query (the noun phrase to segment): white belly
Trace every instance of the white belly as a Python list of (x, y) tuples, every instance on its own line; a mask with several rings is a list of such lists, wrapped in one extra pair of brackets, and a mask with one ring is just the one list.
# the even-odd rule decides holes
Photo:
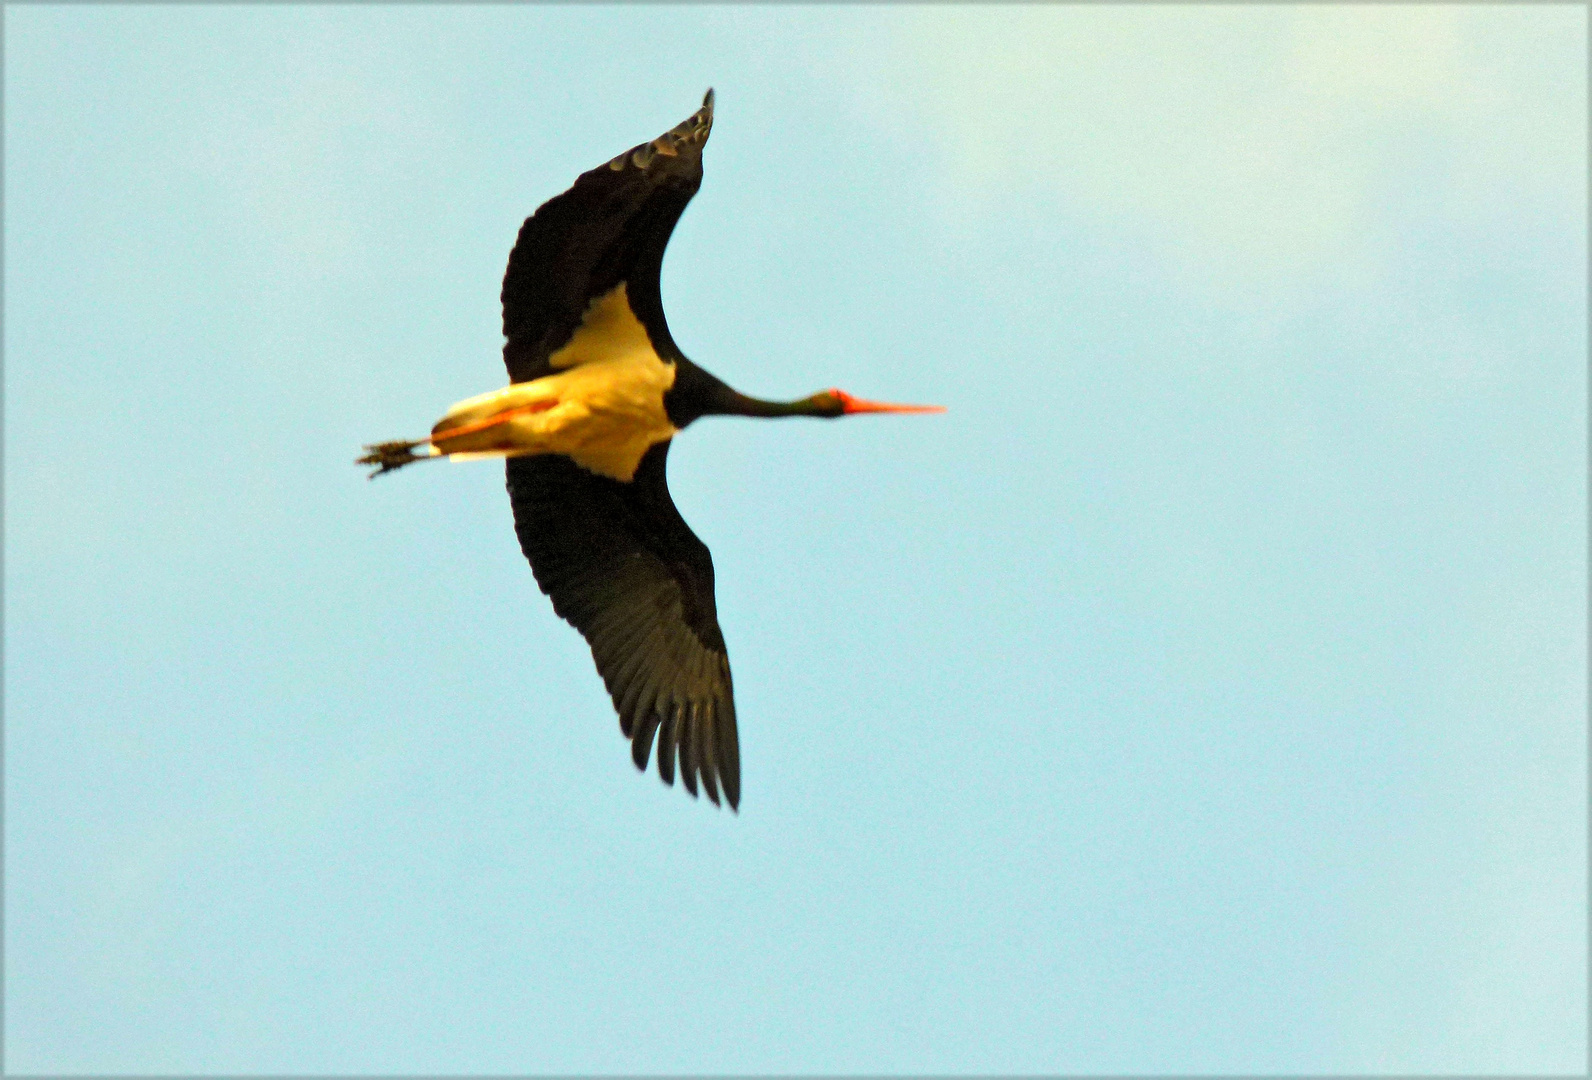
[[(593, 472), (626, 482), (632, 479), (643, 455), (653, 445), (677, 433), (666, 414), (662, 396), (674, 383), (676, 367), (659, 359), (649, 346), (591, 361), (531, 382), (516, 384), (457, 403), (433, 429), (432, 444), (440, 454), (463, 458), (561, 453)], [(449, 429), (473, 429), (450, 439)]]

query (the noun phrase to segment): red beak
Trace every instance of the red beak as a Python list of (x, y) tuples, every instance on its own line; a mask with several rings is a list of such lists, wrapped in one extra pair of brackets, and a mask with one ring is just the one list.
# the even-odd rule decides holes
[(842, 404), (843, 414), (870, 413), (942, 413), (946, 411), (945, 406), (931, 405), (896, 404), (871, 401), (856, 398), (838, 389), (832, 389), (828, 392), (835, 396)]

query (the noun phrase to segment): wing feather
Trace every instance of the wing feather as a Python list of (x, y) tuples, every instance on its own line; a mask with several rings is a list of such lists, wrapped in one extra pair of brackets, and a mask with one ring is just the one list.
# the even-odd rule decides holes
[(692, 713), (687, 702), (677, 702), (675, 708), (678, 718), (679, 760), (682, 783), (693, 798), (698, 796), (697, 778), (699, 767), (699, 753), (697, 747), (697, 740), (693, 738)]
[(700, 736), (698, 743), (700, 750), (702, 766), (701, 779), (704, 790), (711, 802), (718, 806), (720, 802), (716, 776), (717, 770), (713, 754), (714, 736), (712, 721), (712, 702), (693, 704), (693, 724), (697, 726)]
[(661, 712), (662, 720), (659, 728), (657, 752), (657, 766), (659, 774), (665, 783), (672, 786), (675, 772), (676, 738), (676, 717), (673, 709)]
[(652, 747), (654, 738), (661, 718), (654, 713), (649, 713), (639, 723), (632, 744), (632, 757), (637, 770), (645, 770)]

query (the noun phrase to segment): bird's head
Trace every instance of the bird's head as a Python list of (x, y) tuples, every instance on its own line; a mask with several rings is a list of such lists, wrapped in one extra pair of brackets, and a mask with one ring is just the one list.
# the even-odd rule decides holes
[(945, 406), (883, 403), (857, 398), (837, 388), (830, 388), (808, 399), (814, 406), (814, 415), (830, 418), (862, 413), (942, 413), (946, 411)]

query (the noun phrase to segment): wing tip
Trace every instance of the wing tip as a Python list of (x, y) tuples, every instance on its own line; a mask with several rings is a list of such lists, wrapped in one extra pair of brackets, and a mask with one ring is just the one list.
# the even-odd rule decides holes
[[(727, 806), (738, 816), (740, 793), (739, 758), (733, 734), (723, 730), (721, 719), (709, 720), (710, 710), (699, 708), (683, 709), (672, 705), (662, 709), (635, 710), (630, 721), (631, 758), (635, 768), (644, 774), (653, 764), (662, 784), (673, 788), (677, 775), (687, 793), (696, 799), (704, 794), (717, 807)], [(654, 741), (656, 737), (656, 757), (654, 761)]]
[(608, 169), (618, 172), (630, 165), (645, 172), (657, 159), (679, 158), (683, 151), (691, 150), (699, 154), (708, 139), (712, 128), (716, 95), (711, 86), (705, 94), (702, 105), (690, 116), (670, 130), (647, 143), (640, 144), (608, 161)]

